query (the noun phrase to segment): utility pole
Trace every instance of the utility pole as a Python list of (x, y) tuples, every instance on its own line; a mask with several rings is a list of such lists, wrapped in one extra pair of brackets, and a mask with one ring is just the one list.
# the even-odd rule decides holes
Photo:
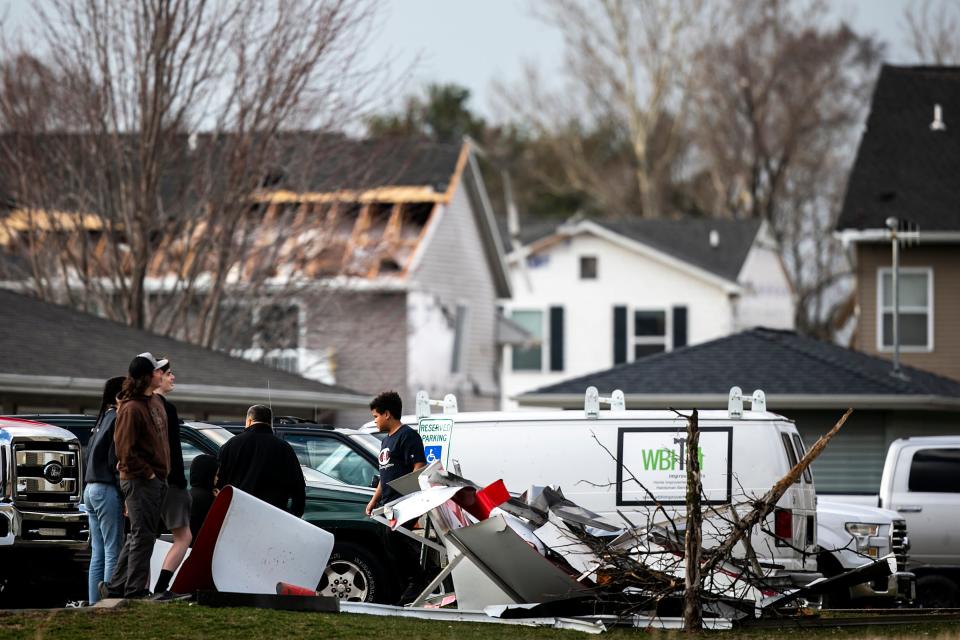
[(892, 247), (892, 287), (893, 303), (892, 326), (893, 352), (893, 368), (892, 375), (903, 378), (900, 363), (899, 305), (899, 239), (898, 235), (899, 221), (896, 217), (888, 217), (885, 222), (890, 232)]

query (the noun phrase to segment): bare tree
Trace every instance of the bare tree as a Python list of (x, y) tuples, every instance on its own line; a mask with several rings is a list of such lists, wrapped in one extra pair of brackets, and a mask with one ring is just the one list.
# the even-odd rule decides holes
[(573, 187), (586, 194), (601, 209), (612, 215), (640, 214), (651, 218), (666, 214), (666, 192), (681, 155), (682, 124), (686, 113), (691, 53), (702, 30), (703, 0), (598, 0), (586, 3), (575, 0), (555, 0), (534, 6), (543, 20), (559, 30), (566, 44), (565, 67), (566, 86), (560, 90), (544, 87), (539, 73), (530, 67), (518, 87), (500, 87), (498, 94), (506, 109), (550, 148), (560, 164), (560, 175), (542, 175), (559, 189)]
[(210, 346), (218, 344), (225, 305), (273, 298), (304, 284), (299, 276), (325, 245), (315, 231), (317, 215), (329, 213), (330, 203), (285, 203), (255, 196), (260, 188), (279, 185), (294, 191), (310, 178), (312, 155), (321, 151), (335, 157), (339, 135), (299, 131), (336, 131), (362, 119), (365, 94), (380, 77), (363, 70), (357, 60), (371, 26), (375, 4), (366, 0), (230, 1), (222, 0), (151, 0), (120, 4), (105, 0), (54, 0), (38, 7), (39, 39), (47, 53), (39, 61), (15, 43), (7, 45), (0, 94), (5, 195), (11, 208), (0, 233), (7, 259), (5, 279), (18, 280), (39, 295), (127, 323)]
[(960, 65), (960, 6), (954, 0), (923, 0), (908, 4), (904, 12), (904, 30), (908, 45), (922, 64), (941, 65)]
[(796, 296), (798, 328), (804, 332), (829, 337), (832, 310), (846, 295), (835, 286), (849, 275), (849, 269), (831, 236), (842, 199), (846, 173), (853, 157), (858, 128), (864, 116), (880, 50), (874, 41), (858, 36), (847, 25), (828, 26), (827, 4), (819, 0), (790, 3), (773, 0), (732, 0), (722, 6), (728, 18), (718, 35), (699, 52), (697, 65), (695, 138), (699, 165), (709, 187), (699, 193), (702, 209), (729, 217), (752, 217), (765, 219), (781, 247)]

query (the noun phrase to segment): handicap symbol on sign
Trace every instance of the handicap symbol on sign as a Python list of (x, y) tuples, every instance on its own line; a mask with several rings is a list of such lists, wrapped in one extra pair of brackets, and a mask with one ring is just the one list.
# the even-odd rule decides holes
[(438, 446), (428, 446), (424, 448), (427, 464), (431, 463), (436, 461), (440, 459), (442, 454), (442, 446), (436, 445)]

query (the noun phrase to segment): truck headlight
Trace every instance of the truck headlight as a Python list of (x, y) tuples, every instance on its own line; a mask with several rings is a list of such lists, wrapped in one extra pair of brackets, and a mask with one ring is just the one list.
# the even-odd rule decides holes
[(880, 524), (852, 522), (845, 523), (845, 529), (851, 534), (855, 536), (873, 537), (879, 535)]

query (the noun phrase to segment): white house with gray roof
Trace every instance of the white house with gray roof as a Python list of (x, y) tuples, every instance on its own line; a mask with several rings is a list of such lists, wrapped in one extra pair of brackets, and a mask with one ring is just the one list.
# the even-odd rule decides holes
[(516, 408), (515, 398), (524, 392), (657, 353), (722, 337), (756, 325), (791, 330), (794, 325), (794, 301), (777, 245), (764, 224), (755, 220), (742, 221), (702, 219), (607, 221), (574, 218), (515, 247), (508, 257), (513, 297), (502, 302), (505, 315), (531, 335), (526, 346), (504, 344), (502, 383), (504, 409)]

